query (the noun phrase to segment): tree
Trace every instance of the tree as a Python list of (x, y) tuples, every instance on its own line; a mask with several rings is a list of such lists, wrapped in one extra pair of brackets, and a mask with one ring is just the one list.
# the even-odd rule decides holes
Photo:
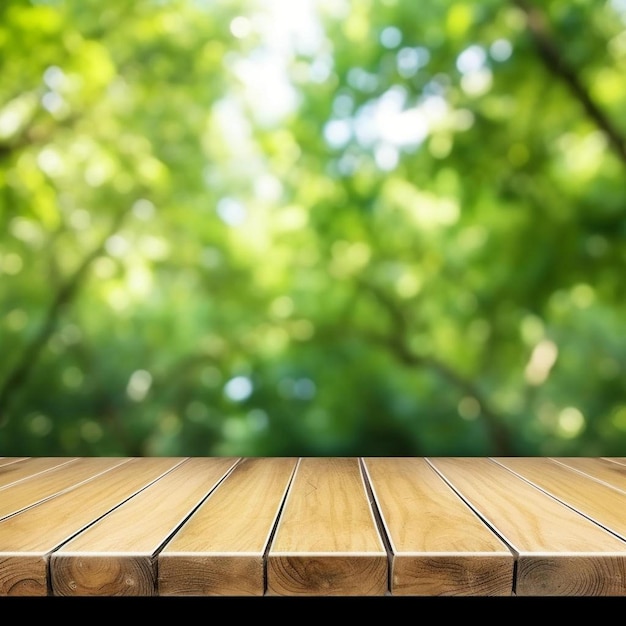
[(418, 7), (407, 0), (353, 3), (150, 0), (128, 2), (10, 0), (1, 7), (0, 164), (1, 281), (0, 455), (623, 455), (626, 439), (624, 262), (626, 258), (626, 83), (626, 12), (620, 2), (457, 2), (442, 0)]

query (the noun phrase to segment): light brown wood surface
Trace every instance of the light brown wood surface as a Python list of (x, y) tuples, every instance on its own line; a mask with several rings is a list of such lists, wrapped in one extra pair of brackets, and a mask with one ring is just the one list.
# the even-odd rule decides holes
[(265, 554), (298, 458), (251, 458), (243, 460), (197, 510), (159, 554), (159, 595), (168, 596), (206, 595), (261, 596), (265, 594)]
[(387, 554), (374, 517), (358, 459), (337, 457), (321, 458), (304, 457), (300, 459), (269, 551), (267, 563), (267, 591), (269, 595), (309, 596), (362, 595), (383, 595), (388, 591)]
[(565, 465), (549, 458), (544, 459), (516, 457), (518, 458), (495, 458), (497, 462), (510, 469), (559, 500), (626, 540), (626, 493), (613, 486), (589, 476), (570, 469)]
[(41, 457), (39, 458), (27, 458), (15, 462), (0, 466), (0, 490), (24, 479), (76, 460), (76, 458)]
[(390, 545), (392, 554), (391, 591), (392, 595), (510, 595), (513, 584), (514, 554), (462, 500), (423, 458), (365, 458), (364, 464)]
[(156, 554), (159, 549), (234, 466), (238, 459), (226, 457), (222, 458), (200, 458), (186, 459), (157, 481), (149, 485), (134, 497), (128, 500), (52, 554), (50, 565), (53, 595), (126, 596), (148, 596), (156, 594)]
[(521, 596), (544, 595), (626, 595), (626, 544), (614, 535), (531, 484), (493, 459), (461, 458), (432, 458), (430, 462), (518, 555), (515, 590), (515, 594)]
[(25, 460), (30, 457), (0, 457), (0, 466), (2, 466), (6, 465), (20, 461)]
[(180, 463), (184, 459), (176, 458), (131, 458), (94, 478), (37, 505), (27, 509), (0, 522), (0, 595), (47, 595), (50, 584), (47, 573), (49, 554), (100, 517)]
[(592, 477), (618, 488), (626, 492), (626, 466), (608, 459), (596, 458), (574, 457), (562, 457), (553, 460), (566, 466), (577, 470)]
[(57, 458), (17, 457), (5, 464), (0, 457), (0, 471), (9, 469), (0, 497), (0, 596), (330, 596), (626, 596), (626, 521), (625, 458), (453, 457), (365, 457), (239, 458), (233, 457)]
[(20, 480), (0, 489), (0, 519), (7, 517), (56, 495), (75, 486), (80, 483), (125, 462), (124, 458), (103, 457), (88, 457), (72, 459), (53, 465), (45, 472), (41, 471), (27, 476)]

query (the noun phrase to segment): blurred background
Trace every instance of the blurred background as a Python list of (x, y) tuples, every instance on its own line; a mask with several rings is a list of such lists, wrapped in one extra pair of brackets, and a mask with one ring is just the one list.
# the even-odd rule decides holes
[(4, 0), (0, 5), (0, 456), (304, 455), (495, 455), (626, 456), (626, 0), (553, 0), (547, 3), (506, 0), (358, 0)]

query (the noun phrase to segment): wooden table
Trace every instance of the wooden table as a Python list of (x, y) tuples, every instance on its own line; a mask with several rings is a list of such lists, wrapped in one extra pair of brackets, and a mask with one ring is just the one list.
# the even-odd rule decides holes
[(282, 458), (194, 457), (62, 457), (0, 457), (0, 596), (570, 596), (626, 596), (626, 458), (450, 457), (322, 457)]

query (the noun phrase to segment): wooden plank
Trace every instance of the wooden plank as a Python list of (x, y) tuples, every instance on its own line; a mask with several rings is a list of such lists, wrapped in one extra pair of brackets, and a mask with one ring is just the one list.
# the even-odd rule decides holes
[[(617, 488), (595, 479), (548, 458), (537, 458), (512, 457), (493, 459), (528, 480), (541, 489), (567, 504), (592, 520), (626, 540), (626, 493)], [(621, 550), (626, 553), (626, 542)]]
[(604, 482), (626, 492), (626, 466), (614, 462), (609, 459), (584, 457), (555, 457), (553, 460)]
[(122, 463), (123, 459), (111, 457), (87, 457), (68, 460), (62, 464), (46, 471), (27, 477), (0, 490), (0, 520), (58, 494), (113, 467)]
[(617, 537), (523, 479), (492, 459), (482, 458), (441, 457), (427, 459), (518, 555), (514, 594), (521, 596), (622, 596), (626, 594), (626, 544)]
[(159, 596), (206, 596), (210, 595), (259, 596), (265, 594), (265, 555), (272, 532), (297, 462), (297, 458), (249, 458), (242, 461), (196, 511), (158, 555), (158, 582)]
[(0, 596), (46, 596), (50, 583), (47, 572), (50, 553), (86, 527), (183, 461), (183, 458), (127, 458), (119, 465), (63, 493), (25, 510), (0, 522)]
[(513, 588), (514, 555), (508, 548), (446, 483), (423, 458), (364, 458), (364, 465), (392, 550), (391, 595), (458, 595), (511, 596)]
[(224, 457), (220, 458), (190, 458), (179, 465), (84, 531), (52, 554), (50, 562), (52, 593), (57, 596), (148, 596), (157, 595), (156, 553), (184, 521), (237, 462), (237, 458)]
[(40, 457), (38, 458), (27, 458), (18, 463), (14, 463), (0, 467), (0, 490), (20, 481), (24, 479), (48, 470), (76, 460), (76, 457)]
[(296, 469), (267, 559), (267, 594), (289, 596), (354, 596), (385, 595), (388, 591), (388, 557), (369, 500), (358, 458), (326, 457), (301, 458)]
[(21, 462), (31, 457), (0, 457), (0, 467), (6, 465), (13, 463), (20, 462)]
[(626, 465), (626, 457), (601, 457), (605, 459), (612, 462), (621, 464)]

